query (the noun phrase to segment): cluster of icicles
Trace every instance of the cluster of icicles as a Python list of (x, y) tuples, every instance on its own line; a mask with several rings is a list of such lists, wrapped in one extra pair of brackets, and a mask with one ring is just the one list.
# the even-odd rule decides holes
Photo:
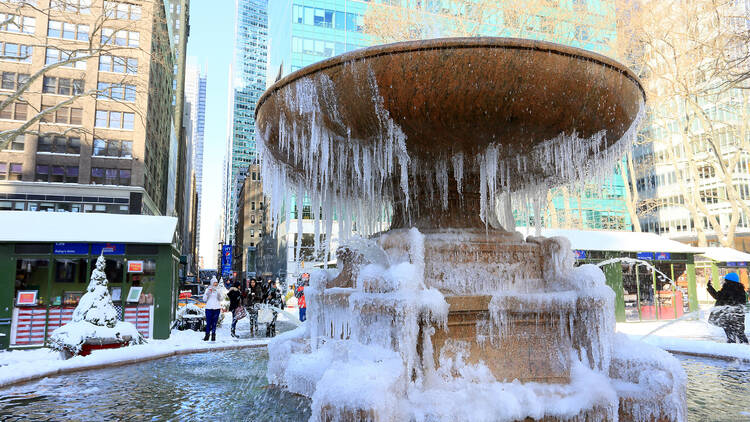
[[(278, 223), (283, 212), (302, 208), (304, 200), (314, 210), (322, 209), (322, 215), (314, 211), (316, 252), (320, 250), (321, 233), (325, 234), (326, 254), (329, 258), (333, 219), (338, 220), (339, 240), (346, 239), (355, 227), (357, 234), (366, 235), (384, 230), (383, 223), (390, 221), (393, 202), (403, 201), (410, 213), (409, 204), (414, 197), (429, 198), (432, 208), (448, 208), (449, 183), (455, 183), (457, 192), (461, 195), (465, 182), (464, 174), (479, 175), (480, 217), (489, 226), (514, 227), (512, 208), (533, 211), (534, 215), (541, 215), (549, 188), (564, 185), (579, 189), (588, 180), (604, 180), (614, 170), (616, 163), (632, 145), (644, 108), (642, 103), (637, 117), (621, 139), (605, 149), (600, 149), (606, 132), (601, 131), (586, 140), (575, 133), (565, 134), (538, 143), (528, 155), (514, 154), (500, 143), (492, 143), (472, 155), (448, 151), (429, 163), (409, 154), (406, 135), (385, 109), (374, 73), (370, 71), (367, 77), (371, 104), (378, 119), (378, 136), (373, 139), (354, 139), (349, 129), (344, 137), (329, 127), (347, 128), (340, 116), (335, 92), (338, 88), (326, 74), (305, 77), (281, 88), (275, 95), (281, 95), (285, 108), (279, 113), (278, 136), (271, 137), (271, 125), (256, 130), (262, 163), (263, 188), (270, 201), (271, 217)], [(545, 163), (545, 174), (527, 171), (528, 163)], [(297, 237), (297, 253), (301, 245), (301, 237)], [(354, 71), (352, 66), (344, 66), (343, 71)], [(300, 233), (303, 221), (298, 219)]]

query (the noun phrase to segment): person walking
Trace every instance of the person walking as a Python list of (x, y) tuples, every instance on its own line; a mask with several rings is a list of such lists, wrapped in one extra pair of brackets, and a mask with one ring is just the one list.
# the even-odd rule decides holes
[(236, 325), (238, 321), (247, 316), (247, 314), (241, 302), (242, 300), (242, 293), (240, 290), (240, 282), (234, 282), (232, 286), (229, 290), (227, 294), (230, 302), (229, 307), (229, 311), (232, 312), (233, 318), (231, 329), (231, 336), (237, 339), (236, 330)]
[(305, 285), (302, 282), (297, 288), (295, 295), (297, 297), (298, 301), (299, 318), (302, 323), (306, 320), (306, 303), (305, 299), (304, 290)]
[(257, 330), (258, 310), (256, 305), (263, 302), (263, 293), (259, 284), (257, 283), (255, 278), (251, 278), (244, 299), (244, 305), (249, 318), (251, 331), (251, 336), (254, 336)]
[(206, 329), (203, 341), (208, 341), (210, 334), (211, 341), (215, 341), (215, 332), (221, 310), (220, 301), (220, 295), (218, 286), (219, 282), (214, 276), (211, 281), (211, 286), (204, 292), (203, 299), (206, 304), (205, 308), (206, 320)]
[(278, 315), (278, 311), (275, 309), (283, 309), (282, 297), (277, 285), (273, 280), (269, 279), (268, 283), (268, 287), (266, 299), (266, 303), (276, 308), (272, 310), (273, 317), (271, 322), (267, 324), (267, 328), (266, 333), (267, 337), (271, 337), (275, 336), (276, 331), (275, 327), (275, 323), (277, 319)]
[(730, 272), (724, 276), (724, 282), (718, 292), (709, 281), (707, 288), (709, 294), (716, 300), (715, 305), (716, 308), (712, 311), (708, 321), (722, 328), (723, 328), (726, 334), (728, 343), (743, 343), (747, 344), (748, 340), (745, 334), (745, 311), (744, 306), (747, 301), (747, 296), (738, 276), (737, 272)]

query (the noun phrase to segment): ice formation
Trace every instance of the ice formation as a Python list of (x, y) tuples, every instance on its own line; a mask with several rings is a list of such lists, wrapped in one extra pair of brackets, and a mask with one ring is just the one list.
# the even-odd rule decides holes
[[(671, 421), (683, 421), (685, 377), (678, 363), (670, 355), (614, 335), (614, 292), (606, 286), (603, 272), (593, 264), (573, 268), (573, 253), (566, 238), (530, 238), (526, 241), (539, 247), (544, 258), (538, 279), (497, 282), (492, 289), (477, 294), (490, 296), (488, 318), (476, 320), (476, 340), (449, 339), (438, 346), (432, 345), (437, 331), (448, 332), (449, 296), (431, 285), (436, 270), (429, 266), (433, 238), (412, 228), (388, 232), (374, 240), (358, 238), (338, 249), (358, 268), (314, 271), (307, 289), (308, 323), (276, 338), (269, 345), (268, 379), (272, 383), (312, 398), (313, 420), (434, 421), (508, 421), (549, 418), (571, 421), (598, 419), (617, 421), (623, 405), (638, 420), (652, 420), (654, 415)], [(470, 348), (474, 342), (485, 348), (496, 347), (521, 335), (532, 335), (537, 330), (559, 349), (533, 351), (558, 358), (560, 367), (569, 367), (565, 382), (522, 382), (516, 379), (497, 379), (489, 361), (472, 361)], [(338, 287), (347, 276), (355, 281), (350, 287)], [(535, 329), (523, 324), (527, 319), (536, 320)]]
[(78, 354), (86, 341), (107, 342), (127, 342), (131, 344), (140, 344), (145, 341), (133, 324), (118, 320), (118, 314), (112, 302), (104, 269), (106, 262), (102, 254), (97, 260), (95, 268), (91, 275), (91, 279), (86, 292), (75, 309), (72, 317), (72, 321), (54, 330), (50, 337), (50, 347), (55, 350), (66, 351), (72, 354)]
[[(487, 224), (511, 229), (510, 202), (518, 208), (532, 207), (539, 216), (550, 188), (563, 185), (580, 186), (589, 179), (604, 180), (614, 169), (616, 163), (631, 146), (644, 112), (642, 102), (637, 116), (619, 141), (608, 144), (604, 130), (584, 139), (576, 133), (562, 133), (552, 139), (540, 140), (527, 152), (522, 153), (493, 140), (466, 150), (460, 149), (439, 152), (426, 158), (407, 149), (407, 137), (385, 108), (374, 73), (370, 70), (360, 96), (368, 99), (376, 117), (377, 136), (373, 139), (355, 139), (339, 114), (342, 106), (338, 104), (333, 81), (326, 74), (309, 75), (283, 87), (275, 94), (284, 100), (278, 123), (257, 129), (265, 192), (270, 199), (270, 210), (275, 222), (281, 221), (279, 215), (295, 206), (301, 210), (304, 198), (308, 198), (313, 210), (322, 209), (322, 215), (313, 211), (316, 228), (321, 220), (328, 223), (324, 229), (327, 255), (330, 255), (330, 223), (335, 217), (340, 223), (342, 240), (348, 236), (355, 221), (358, 233), (365, 235), (380, 231), (380, 223), (388, 220), (394, 202), (402, 202), (411, 215), (420, 211), (409, 205), (417, 198), (429, 200), (421, 205), (436, 209), (447, 209), (449, 192), (455, 189), (461, 196), (466, 190), (467, 175), (478, 175), (480, 200), (480, 216)], [(354, 78), (363, 78), (354, 67), (344, 65), (341, 72), (352, 72)], [(295, 197), (296, 203), (283, 201)], [(320, 236), (316, 230), (316, 246)]]

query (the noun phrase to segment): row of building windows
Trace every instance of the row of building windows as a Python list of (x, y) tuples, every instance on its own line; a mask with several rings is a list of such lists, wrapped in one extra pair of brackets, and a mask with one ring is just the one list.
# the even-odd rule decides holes
[(34, 34), (35, 30), (35, 18), (11, 14), (0, 13), (0, 31), (28, 34)]
[[(38, 138), (37, 147), (37, 152), (42, 153), (71, 154), (80, 154), (81, 150), (81, 138), (77, 136), (51, 135), (45, 135)], [(111, 140), (96, 138), (93, 142), (93, 149), (92, 156), (103, 157), (132, 158), (132, 151), (133, 145), (132, 141), (124, 140)], [(11, 151), (23, 151), (25, 143), (25, 135), (19, 135), (12, 139), (8, 147)]]
[(33, 211), (43, 211), (52, 212), (56, 211), (63, 212), (88, 212), (111, 213), (118, 213), (122, 214), (129, 212), (129, 205), (107, 204), (91, 204), (79, 203), (57, 202), (19, 201), (0, 200), (0, 210)]
[(84, 90), (84, 79), (78, 79), (62, 78), (45, 76), (43, 78), (43, 87), (42, 92), (46, 94), (67, 95), (65, 96), (76, 95), (81, 95)]
[(125, 20), (139, 20), (141, 17), (141, 6), (134, 4), (109, 1), (104, 0), (104, 12), (106, 17)]
[(33, 49), (32, 45), (28, 45), (6, 42), (0, 42), (0, 56), (3, 56), (2, 60), (11, 61), (15, 61), (23, 63), (31, 63), (32, 59)]
[(134, 102), (136, 99), (136, 86), (128, 84), (114, 83), (99, 82), (97, 86), (97, 99), (107, 99), (120, 100), (130, 102)]
[(21, 163), (12, 163), (0, 162), (0, 180), (22, 180), (23, 167)]
[(296, 37), (292, 37), (292, 53), (301, 53), (320, 56), (323, 57), (331, 57), (361, 47), (357, 45), (338, 42), (327, 41)]
[(293, 22), (301, 24), (318, 26), (340, 30), (359, 32), (363, 32), (363, 28), (364, 20), (362, 15), (327, 9), (310, 7), (298, 5), (293, 5), (292, 14)]
[[(81, 125), (82, 123), (83, 109), (76, 107), (62, 106), (57, 108), (54, 112), (50, 111), (42, 115), (41, 122), (46, 123), (52, 123), (74, 125)], [(46, 110), (56, 107), (56, 105), (48, 104), (41, 107)]]
[(130, 112), (125, 112), (101, 110), (96, 111), (95, 127), (103, 128), (133, 130), (134, 126), (135, 114)]
[(101, 43), (104, 45), (111, 45), (131, 47), (139, 47), (139, 33), (135, 31), (121, 30), (115, 30), (111, 28), (103, 28), (101, 34)]
[[(70, 183), (79, 183), (79, 166), (73, 166), (40, 164), (35, 167), (34, 181), (39, 182)], [(91, 167), (91, 175), (90, 184), (103, 185), (110, 185), (129, 186), (131, 183), (131, 169), (125, 169), (105, 168), (99, 167)], [(23, 167), (22, 163), (12, 163), (0, 162), (0, 180), (22, 180)]]
[(89, 26), (84, 24), (76, 24), (65, 22), (49, 20), (47, 36), (53, 38), (59, 38), (68, 40), (87, 41), (89, 40)]
[(30, 74), (11, 72), (2, 72), (1, 80), (0, 85), (0, 89), (7, 90), (17, 90), (24, 84), (28, 81)]

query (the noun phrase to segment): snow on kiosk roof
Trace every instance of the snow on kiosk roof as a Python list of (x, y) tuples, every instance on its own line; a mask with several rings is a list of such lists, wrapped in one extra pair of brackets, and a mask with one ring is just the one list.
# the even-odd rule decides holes
[[(653, 233), (617, 231), (596, 231), (557, 229), (542, 229), (541, 235), (545, 237), (563, 236), (569, 239), (572, 248), (576, 250), (610, 251), (633, 252), (659, 252), (699, 254), (704, 250), (659, 236)], [(535, 235), (533, 228), (527, 230), (519, 228), (517, 229), (525, 235)]]
[(750, 254), (732, 248), (724, 247), (704, 247), (702, 255), (711, 260), (719, 262), (750, 262)]
[(0, 211), (0, 242), (110, 242), (127, 243), (172, 244), (177, 222), (177, 217), (118, 214), (16, 211)]

